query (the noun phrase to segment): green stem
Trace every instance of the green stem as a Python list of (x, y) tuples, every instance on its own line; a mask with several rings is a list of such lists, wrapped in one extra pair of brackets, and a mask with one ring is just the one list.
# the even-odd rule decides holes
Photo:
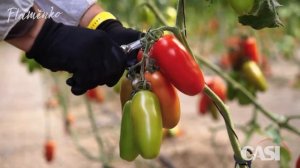
[(287, 117), (287, 121), (293, 120), (296, 119), (300, 119), (300, 115), (292, 115)]
[(98, 146), (99, 151), (99, 155), (100, 159), (103, 163), (105, 165), (109, 165), (107, 160), (105, 156), (104, 146), (101, 136), (99, 134), (98, 129), (95, 118), (91, 105), (89, 101), (86, 96), (84, 98), (88, 113), (88, 115), (91, 125), (94, 136)]
[(140, 5), (143, 6), (143, 5), (149, 8), (153, 13), (161, 24), (165, 25), (169, 25), (168, 24), (165, 18), (160, 11), (157, 6), (153, 3), (149, 1), (147, 2), (146, 2)]
[[(53, 73), (51, 73), (51, 75), (58, 90), (57, 89), (57, 94), (59, 102), (62, 107), (62, 109), (64, 120), (65, 121), (68, 111), (68, 107), (66, 99), (62, 92), (62, 89), (60, 87), (59, 79), (57, 75)], [(84, 147), (80, 145), (78, 138), (75, 132), (70, 128), (67, 129), (70, 131), (70, 135), (72, 140), (76, 147), (79, 152), (88, 159), (93, 161), (97, 161), (99, 162), (102, 160), (100, 160), (96, 157), (95, 157), (88, 152)]]
[(99, 158), (92, 155), (82, 146), (80, 145), (78, 137), (76, 133), (71, 128), (69, 129), (70, 131), (70, 135), (78, 151), (84, 156), (88, 159), (93, 161), (100, 162), (102, 161)]
[(178, 0), (177, 12), (176, 23), (176, 27), (182, 31), (185, 31), (185, 15), (184, 10), (185, 10), (184, 8), (185, 0)]
[[(204, 93), (208, 96), (212, 99), (212, 100), (217, 106), (225, 121), (226, 125), (227, 132), (229, 137), (232, 148), (234, 152), (235, 157), (240, 160), (245, 160), (242, 158), (241, 149), (241, 148), (238, 140), (234, 131), (234, 126), (231, 119), (229, 112), (227, 107), (219, 97), (206, 85), (205, 84)], [(239, 166), (242, 168), (246, 168), (246, 166), (242, 165)]]

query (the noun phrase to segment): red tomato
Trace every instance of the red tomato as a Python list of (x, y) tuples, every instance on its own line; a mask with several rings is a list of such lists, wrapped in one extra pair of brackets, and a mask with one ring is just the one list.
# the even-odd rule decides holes
[(44, 147), (44, 155), (47, 162), (51, 162), (54, 158), (56, 149), (56, 146), (55, 141), (51, 140), (47, 140)]
[(299, 156), (296, 163), (296, 168), (300, 168), (300, 156)]
[(230, 69), (231, 65), (232, 67), (229, 56), (227, 55), (223, 55), (225, 56), (222, 56), (219, 63), (221, 68), (226, 69)]
[(168, 34), (159, 39), (152, 47), (150, 51), (150, 57), (154, 58), (161, 71), (177, 89), (186, 94), (191, 96), (195, 95), (199, 93), (203, 90), (204, 86), (204, 78), (202, 72), (199, 67), (199, 66), (192, 57), (189, 53), (184, 47), (174, 36), (175, 35)]
[[(207, 82), (208, 87), (218, 95), (221, 100), (225, 101), (227, 98), (227, 88), (225, 84), (221, 78), (217, 76), (215, 77), (213, 77), (206, 80)], [(201, 114), (205, 114), (209, 109), (210, 111), (210, 106), (214, 104), (213, 103), (211, 99), (205, 94), (203, 93), (199, 103), (199, 111)]]
[(86, 94), (89, 100), (93, 100), (97, 102), (102, 103), (104, 100), (103, 90), (99, 87), (96, 87), (96, 88), (88, 90)]
[(208, 110), (211, 103), (211, 102), (210, 98), (206, 95), (203, 95), (200, 100), (199, 105), (199, 110), (200, 114), (206, 114), (206, 113)]
[(212, 78), (207, 82), (208, 87), (214, 91), (220, 98), (221, 100), (226, 101), (227, 97), (226, 94), (227, 96), (226, 92), (227, 94), (227, 88), (224, 82), (220, 77), (216, 76)]
[(243, 51), (243, 54), (251, 60), (255, 62), (259, 65), (261, 60), (260, 56), (258, 52), (256, 40), (254, 37), (247, 37), (247, 38), (241, 41), (241, 47)]
[(158, 71), (154, 72), (155, 73), (146, 72), (145, 75), (146, 80), (150, 82), (152, 91), (156, 94), (159, 100), (162, 115), (163, 125), (164, 128), (170, 128), (168, 129), (175, 127), (179, 121), (180, 117), (180, 105), (178, 96), (176, 90), (168, 80)]

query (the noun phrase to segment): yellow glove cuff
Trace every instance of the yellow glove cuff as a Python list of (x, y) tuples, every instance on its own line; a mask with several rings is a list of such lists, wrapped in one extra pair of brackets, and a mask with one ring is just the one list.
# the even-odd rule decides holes
[(102, 23), (107, 20), (112, 19), (116, 19), (116, 17), (110, 13), (108, 12), (102, 12), (98, 14), (97, 14), (92, 20), (89, 24), (87, 28), (89, 29), (93, 29), (94, 30)]

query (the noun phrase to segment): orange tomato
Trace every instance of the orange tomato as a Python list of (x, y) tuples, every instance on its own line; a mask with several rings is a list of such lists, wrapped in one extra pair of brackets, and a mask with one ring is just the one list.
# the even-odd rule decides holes
[(150, 82), (152, 91), (156, 94), (159, 100), (162, 115), (163, 125), (164, 128), (170, 128), (168, 129), (175, 127), (179, 121), (180, 117), (180, 104), (178, 96), (176, 90), (172, 84), (158, 71), (153, 72), (155, 73), (146, 72), (145, 75), (146, 80)]

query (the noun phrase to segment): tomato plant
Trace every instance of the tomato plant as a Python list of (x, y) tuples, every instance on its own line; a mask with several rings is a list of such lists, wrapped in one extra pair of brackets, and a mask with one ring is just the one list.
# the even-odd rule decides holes
[[(241, 28), (232, 23), (231, 10), (227, 10), (225, 1), (217, 2), (217, 13), (212, 12), (214, 8), (208, 10), (198, 10), (206, 8), (211, 1), (207, 1), (203, 4), (196, 0), (189, 1), (184, 5), (183, 1), (178, 1), (178, 9), (177, 24), (173, 26), (176, 14), (174, 6), (166, 6), (170, 1), (158, 1), (154, 3), (162, 13), (153, 15), (152, 11), (157, 12), (151, 8), (150, 3), (134, 0), (129, 1), (133, 3), (120, 3), (116, 0), (102, 1), (116, 11), (124, 11), (118, 15), (122, 18), (128, 17), (127, 22), (129, 26), (153, 27), (149, 29), (142, 40), (142, 48), (137, 57), (138, 63), (127, 68), (129, 73), (114, 87), (115, 91), (119, 92), (122, 106), (122, 115), (119, 146), (121, 158), (128, 161), (134, 161), (140, 154), (143, 158), (150, 159), (157, 157), (159, 153), (163, 128), (171, 128), (178, 124), (180, 117), (180, 104), (176, 89), (188, 95), (201, 95), (198, 107), (201, 114), (211, 114), (214, 119), (220, 118), (219, 110), (225, 119), (226, 128), (235, 156), (239, 159), (240, 146), (237, 137), (241, 131), (235, 133), (228, 109), (223, 103), (227, 98), (231, 100), (236, 99), (241, 105), (252, 104), (254, 108), (253, 117), (243, 127), (245, 131), (246, 138), (251, 137), (254, 132), (267, 133), (275, 141), (279, 142), (282, 138), (278, 132), (283, 128), (299, 134), (298, 130), (289, 124), (290, 118), (272, 113), (265, 109), (256, 99), (257, 91), (265, 91), (267, 87), (266, 79), (260, 71), (264, 72), (263, 68), (267, 58), (260, 55), (256, 41), (266, 37), (265, 31), (255, 33), (257, 40), (252, 36), (245, 38), (237, 38), (230, 44), (230, 48), (221, 61), (225, 70), (221, 71), (211, 63), (206, 61), (206, 57), (218, 53), (219, 49), (223, 50), (224, 45), (219, 46), (217, 41), (223, 41), (225, 37), (237, 32), (247, 32), (247, 28)], [(276, 0), (267, 0), (255, 5), (252, 4), (254, 0), (239, 1), (230, 0), (230, 4), (239, 14), (239, 20), (245, 20), (253, 26), (264, 27), (270, 27), (268, 20), (272, 17), (278, 22), (278, 17), (273, 17), (277, 7)], [(94, 157), (80, 146), (78, 148), (87, 158), (101, 162), (104, 167), (110, 167), (110, 152), (109, 144), (102, 149), (102, 131), (97, 130), (99, 126), (97, 120), (103, 119), (99, 115), (103, 110), (107, 116), (115, 113), (107, 113), (109, 105), (102, 108), (91, 106), (87, 100), (87, 109), (93, 133), (99, 149), (99, 156)], [(274, 123), (275, 129), (267, 132), (260, 126), (255, 116), (259, 111)], [(227, 89), (224, 82), (218, 82), (217, 78), (206, 79), (206, 87), (202, 72), (199, 67), (200, 64), (208, 69), (224, 78), (227, 83)], [(176, 127), (167, 130), (165, 134), (170, 137), (180, 133)], [(166, 20), (161, 22), (175, 27), (164, 27), (154, 28), (159, 24), (158, 20)], [(142, 17), (138, 23), (126, 9), (130, 9), (136, 17)], [(60, 100), (66, 115), (68, 98), (66, 101)], [(153, 16), (153, 20), (144, 13), (136, 14), (139, 9), (143, 12), (148, 12)], [(269, 41), (259, 43), (263, 52)], [(97, 116), (93, 116), (93, 109), (100, 110)], [(212, 44), (213, 52), (205, 50)], [(163, 162), (165, 158), (161, 157), (155, 161)], [(133, 10), (136, 4), (140, 5), (138, 10)], [(168, 30), (169, 35), (160, 36)], [(194, 57), (191, 51), (196, 48)], [(93, 92), (90, 97), (96, 100)], [(115, 95), (110, 95), (109, 100), (113, 99)], [(193, 26), (187, 25), (194, 21)], [(156, 20), (154, 17), (163, 17)], [(253, 10), (257, 15), (253, 16)], [(269, 2), (268, 7), (264, 5)], [(243, 168), (246, 165), (239, 165)], [(113, 133), (113, 129), (108, 132)], [(211, 18), (202, 18), (207, 16)], [(282, 165), (286, 164), (284, 160)]]

